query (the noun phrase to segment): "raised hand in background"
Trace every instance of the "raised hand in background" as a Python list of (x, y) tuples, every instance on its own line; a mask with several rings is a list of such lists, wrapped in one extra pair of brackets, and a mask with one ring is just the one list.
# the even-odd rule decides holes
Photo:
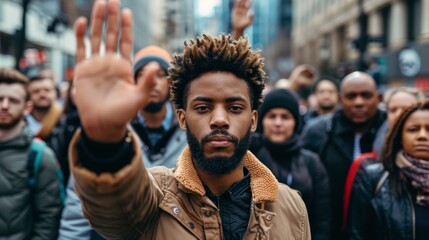
[(244, 34), (244, 30), (252, 24), (254, 19), (254, 15), (253, 14), (249, 14), (249, 10), (252, 4), (250, 0), (236, 0), (233, 8), (231, 17), (232, 25), (232, 38), (237, 39)]

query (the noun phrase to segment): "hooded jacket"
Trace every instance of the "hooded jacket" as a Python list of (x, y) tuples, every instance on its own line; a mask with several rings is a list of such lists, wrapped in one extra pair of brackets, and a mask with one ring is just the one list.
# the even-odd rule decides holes
[[(133, 147), (135, 154), (130, 163), (115, 173), (102, 173), (98, 175), (83, 167), (77, 158), (76, 143), (79, 136), (78, 132), (72, 142), (70, 153), (71, 169), (76, 181), (75, 185), (76, 190), (82, 201), (84, 213), (94, 228), (105, 238), (114, 239), (223, 239), (219, 209), (207, 196), (203, 185), (193, 164), (189, 148), (185, 148), (179, 158), (175, 169), (168, 169), (164, 167), (159, 167), (148, 170), (142, 165), (140, 143), (137, 136), (133, 134)], [(270, 171), (248, 151), (243, 158), (243, 164), (249, 172), (252, 197), (249, 224), (243, 239), (310, 239), (310, 231), (306, 209), (304, 204), (297, 192), (284, 185), (278, 183)]]
[(59, 180), (57, 176), (57, 163), (53, 153), (49, 148), (46, 148), (41, 162), (37, 185), (33, 191), (27, 184), (29, 172), (27, 166), (32, 138), (28, 130), (23, 130), (20, 135), (10, 140), (4, 142), (0, 142), (0, 239), (16, 240), (37, 239), (56, 239), (58, 230), (62, 206), (60, 195), (60, 187)]

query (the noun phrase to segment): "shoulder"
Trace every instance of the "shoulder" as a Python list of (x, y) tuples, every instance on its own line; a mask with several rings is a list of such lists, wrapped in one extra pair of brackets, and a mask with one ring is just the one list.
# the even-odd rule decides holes
[(329, 115), (325, 116), (321, 116), (315, 119), (314, 119), (306, 125), (303, 131), (303, 135), (312, 134), (316, 134), (320, 135), (325, 134), (329, 131), (330, 127), (332, 126), (333, 116)]
[(176, 186), (177, 189), (177, 184), (173, 174), (173, 169), (165, 167), (166, 166), (157, 166), (155, 167), (149, 168), (148, 170), (150, 174), (157, 183), (158, 186), (160, 186), (161, 190), (164, 191), (167, 189), (171, 190), (171, 188)]
[(283, 210), (281, 211), (283, 214), (285, 210), (287, 214), (292, 214), (289, 216), (301, 217), (307, 218), (307, 213), (305, 205), (298, 191), (290, 188), (290, 187), (284, 184), (280, 183), (279, 182), (279, 187), (277, 205)]

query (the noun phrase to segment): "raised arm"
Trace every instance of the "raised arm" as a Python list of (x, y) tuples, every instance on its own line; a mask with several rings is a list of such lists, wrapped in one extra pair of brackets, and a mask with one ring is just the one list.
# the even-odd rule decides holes
[(254, 14), (249, 14), (249, 10), (251, 6), (251, 1), (249, 0), (236, 0), (233, 8), (231, 17), (232, 25), (232, 32), (231, 34), (234, 39), (237, 39), (243, 35), (246, 28), (250, 26), (253, 22), (254, 18)]
[[(154, 69), (149, 69), (144, 72), (143, 79), (139, 81), (137, 85), (134, 83), (130, 58), (132, 51), (132, 16), (131, 11), (127, 9), (120, 11), (119, 0), (113, 0), (105, 1), (99, 0), (94, 3), (91, 19), (90, 39), (91, 47), (91, 56), (85, 58), (86, 48), (84, 41), (87, 19), (79, 18), (75, 23), (75, 30), (77, 46), (76, 53), (77, 65), (75, 71), (75, 101), (81, 119), (82, 131), (77, 131), (71, 142), (69, 151), (71, 171), (75, 180), (75, 190), (82, 202), (83, 214), (87, 217), (93, 228), (107, 239), (135, 239), (150, 226), (150, 222), (157, 216), (159, 202), (162, 198), (162, 193), (155, 179), (143, 166), (139, 139), (127, 126), (130, 120), (147, 104), (149, 94), (154, 84)], [(100, 54), (100, 48), (104, 39), (105, 45), (105, 54)], [(103, 22), (107, 27), (103, 38)]]

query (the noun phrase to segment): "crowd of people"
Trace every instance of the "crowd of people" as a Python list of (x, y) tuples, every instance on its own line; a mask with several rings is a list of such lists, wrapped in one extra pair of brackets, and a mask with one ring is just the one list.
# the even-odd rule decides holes
[[(380, 94), (376, 80), (369, 73), (356, 71), (339, 80), (331, 76), (318, 76), (316, 69), (306, 64), (297, 66), (287, 79), (282, 79), (263, 89), (267, 78), (261, 53), (252, 49), (243, 31), (253, 23), (249, 0), (236, 0), (232, 14), (232, 35), (204, 36), (186, 41), (183, 52), (172, 56), (168, 51), (156, 46), (142, 48), (132, 57), (132, 12), (126, 9), (120, 10), (118, 0), (95, 1), (93, 8), (89, 41), (92, 55), (86, 57), (85, 35), (87, 31), (87, 19), (79, 18), (75, 23), (76, 45), (76, 63), (74, 79), (70, 82), (65, 99), (60, 100), (56, 90), (56, 79), (47, 68), (35, 75), (27, 76), (13, 69), (0, 69), (0, 239), (318, 239), (322, 240), (363, 239), (426, 239), (429, 227), (429, 103), (420, 89), (409, 87), (394, 88)], [(104, 54), (99, 53), (103, 40), (105, 48)]]

